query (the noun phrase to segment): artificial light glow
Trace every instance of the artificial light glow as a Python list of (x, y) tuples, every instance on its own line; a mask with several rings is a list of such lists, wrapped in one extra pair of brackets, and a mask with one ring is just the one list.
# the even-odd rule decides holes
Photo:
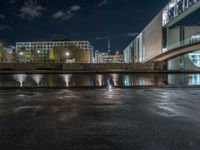
[(97, 75), (96, 79), (97, 83), (98, 86), (102, 86), (103, 84), (103, 75)]
[(69, 87), (69, 82), (71, 81), (72, 75), (70, 74), (62, 74), (64, 75), (60, 75), (63, 79), (65, 82), (66, 87)]
[(108, 85), (108, 90), (111, 91), (112, 89), (112, 85)]
[(40, 83), (43, 76), (38, 74), (34, 74), (33, 76), (32, 74), (32, 78), (37, 84), (38, 87)]
[(67, 52), (65, 54), (68, 58), (70, 54), (71, 53)]
[(119, 77), (119, 75), (117, 74), (113, 74), (111, 75), (112, 77), (113, 85), (116, 86), (118, 85)]
[(18, 82), (20, 83), (20, 87), (23, 87), (23, 81), (24, 83), (27, 77), (27, 75), (23, 74), (16, 74), (15, 76), (14, 74), (14, 79)]

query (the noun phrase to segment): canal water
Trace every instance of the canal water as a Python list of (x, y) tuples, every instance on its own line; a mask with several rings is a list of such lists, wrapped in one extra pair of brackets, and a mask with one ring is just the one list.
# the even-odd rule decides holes
[(174, 85), (183, 85), (185, 86), (200, 85), (200, 74), (1, 74), (0, 77), (0, 88), (15, 87), (61, 87), (59, 88), (68, 87), (124, 87), (145, 86), (151, 86)]

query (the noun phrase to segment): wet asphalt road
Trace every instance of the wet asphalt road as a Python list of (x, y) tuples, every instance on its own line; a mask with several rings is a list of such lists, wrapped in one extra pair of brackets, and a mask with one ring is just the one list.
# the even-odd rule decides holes
[(53, 90), (0, 90), (0, 150), (94, 150), (146, 150), (200, 150), (200, 93), (199, 89), (158, 89), (115, 89), (111, 90), (103, 89), (93, 89)]

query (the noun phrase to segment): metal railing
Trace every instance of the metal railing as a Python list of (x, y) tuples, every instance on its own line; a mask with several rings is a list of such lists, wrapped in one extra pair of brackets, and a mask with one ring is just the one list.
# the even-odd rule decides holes
[(144, 62), (148, 62), (149, 61), (157, 56), (159, 56), (159, 55), (169, 51), (172, 50), (182, 47), (193, 44), (198, 43), (200, 43), (200, 37), (192, 37), (194, 38), (186, 39), (186, 40), (175, 43), (167, 47), (167, 49), (163, 52), (161, 52), (159, 51), (146, 58), (145, 58)]
[[(171, 0), (163, 10), (163, 15), (162, 13), (163, 19), (163, 26), (167, 25), (169, 23), (177, 17), (185, 12), (190, 8), (198, 3), (200, 0)], [(198, 6), (196, 6), (197, 8), (192, 8), (195, 10), (198, 8)]]
[(198, 43), (200, 42), (200, 37), (196, 38), (197, 37), (193, 38), (192, 38), (181, 41), (173, 44), (167, 47), (167, 51), (166, 52), (174, 49), (182, 47), (193, 44)]

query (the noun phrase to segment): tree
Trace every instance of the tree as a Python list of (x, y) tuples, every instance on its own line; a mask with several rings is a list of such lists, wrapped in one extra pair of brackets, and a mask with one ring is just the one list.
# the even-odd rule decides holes
[(51, 48), (49, 52), (49, 60), (50, 62), (54, 62), (55, 60), (55, 52), (53, 48)]
[(13, 63), (17, 63), (18, 62), (17, 57), (16, 51), (14, 49), (12, 52), (12, 61)]
[(71, 60), (77, 62), (88, 62), (88, 54), (86, 50), (80, 48), (73, 44), (70, 44), (66, 47), (61, 46), (63, 45), (59, 45), (51, 49), (50, 48), (49, 55), (49, 61), (51, 62), (55, 62), (62, 63), (68, 61), (66, 60)]
[(26, 63), (31, 61), (31, 53), (24, 47), (22, 47), (19, 52), (19, 53), (21, 56), (22, 62)]
[(3, 43), (0, 42), (0, 62), (2, 63), (3, 62), (4, 54), (3, 47), (4, 49)]
[(75, 60), (75, 62), (87, 62), (88, 58), (88, 55), (86, 50), (80, 48), (73, 44), (71, 44), (67, 47), (68, 51), (72, 54), (71, 55)]

